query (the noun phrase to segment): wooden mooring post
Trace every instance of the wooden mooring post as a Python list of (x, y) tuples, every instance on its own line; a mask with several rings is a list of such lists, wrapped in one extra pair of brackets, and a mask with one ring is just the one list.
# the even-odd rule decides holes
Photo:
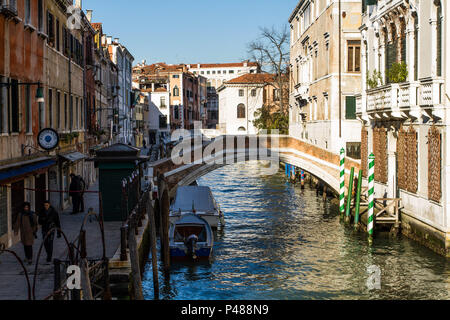
[(81, 279), (83, 296), (83, 300), (93, 300), (92, 290), (90, 281), (89, 268), (87, 257), (86, 244), (86, 231), (81, 229), (80, 234), (80, 239), (81, 247), (80, 254), (81, 262), (80, 260), (81, 268)]
[(144, 300), (143, 293), (139, 263), (139, 257), (137, 247), (136, 235), (134, 231), (136, 228), (137, 223), (136, 218), (136, 214), (131, 214), (129, 221), (129, 228), (130, 226), (129, 235), (129, 239), (128, 243), (129, 247), (130, 259), (131, 269), (133, 281), (133, 291), (135, 300)]
[(149, 220), (150, 230), (150, 243), (151, 249), (152, 269), (153, 275), (154, 297), (155, 300), (159, 300), (159, 280), (157, 254), (157, 246), (156, 241), (157, 243), (156, 233), (155, 212), (153, 207), (151, 201), (148, 201), (147, 207), (147, 211)]

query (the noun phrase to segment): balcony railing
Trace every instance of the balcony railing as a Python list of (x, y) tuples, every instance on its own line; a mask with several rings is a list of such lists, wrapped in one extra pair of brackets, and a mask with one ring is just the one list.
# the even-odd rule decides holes
[[(386, 111), (388, 112), (417, 111), (419, 107), (425, 108), (433, 107), (433, 109), (443, 105), (443, 90), (444, 80), (427, 78), (419, 81), (411, 82), (390, 84), (367, 90), (367, 112)], [(363, 105), (362, 96), (357, 96), (357, 112), (362, 112)]]

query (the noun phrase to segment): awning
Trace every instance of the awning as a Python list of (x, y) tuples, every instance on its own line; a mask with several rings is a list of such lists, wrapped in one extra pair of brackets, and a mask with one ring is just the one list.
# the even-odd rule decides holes
[[(14, 167), (8, 166), (0, 167), (0, 181), (4, 183), (4, 180), (9, 180), (27, 176), (28, 175), (52, 166), (56, 164), (55, 160), (47, 158), (48, 159), (43, 161), (38, 159), (36, 160), (39, 161), (32, 164), (16, 163)], [(5, 170), (6, 171), (2, 171), (2, 169)]]
[(68, 161), (72, 162), (76, 162), (80, 160), (85, 159), (86, 157), (85, 155), (79, 152), (72, 152), (74, 153), (64, 154), (60, 154), (59, 156), (65, 160)]

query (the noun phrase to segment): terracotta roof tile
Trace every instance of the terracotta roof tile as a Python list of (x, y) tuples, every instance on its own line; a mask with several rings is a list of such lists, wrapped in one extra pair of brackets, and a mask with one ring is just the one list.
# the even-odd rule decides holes
[(224, 83), (235, 84), (255, 84), (255, 83), (259, 84), (270, 83), (274, 81), (275, 75), (271, 74), (263, 73), (255, 73), (251, 74), (246, 74), (236, 78), (230, 80)]

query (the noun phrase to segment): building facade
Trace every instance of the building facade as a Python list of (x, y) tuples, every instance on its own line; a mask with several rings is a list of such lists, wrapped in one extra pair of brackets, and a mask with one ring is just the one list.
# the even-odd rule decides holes
[(450, 28), (449, 24), (450, 8), (448, 1), (431, 0), (417, 1), (364, 1), (362, 12), (362, 93), (357, 100), (357, 113), (363, 124), (362, 133), (362, 168), (367, 176), (367, 156), (373, 152), (375, 156), (375, 197), (402, 198), (402, 227), (403, 233), (422, 242), (431, 248), (443, 254), (450, 255), (450, 194), (448, 187), (450, 180), (449, 116), (450, 68), (447, 57), (444, 53), (450, 50)]
[(125, 46), (120, 43), (118, 38), (112, 39), (113, 38), (107, 35), (106, 40), (111, 60), (116, 64), (118, 71), (118, 121), (118, 125), (116, 129), (117, 134), (115, 142), (119, 142), (127, 144), (130, 143), (135, 144), (134, 138), (135, 128), (132, 127), (132, 106), (134, 102), (133, 100), (132, 81), (132, 66), (134, 58)]
[[(339, 63), (339, 19), (338, 0), (300, 0), (289, 19), (291, 31), (290, 42), (290, 104), (289, 127), (290, 135), (322, 148), (338, 153), (342, 147), (347, 148), (347, 156), (359, 159), (360, 147), (360, 124), (356, 117), (355, 111), (356, 105), (355, 95), (359, 94), (361, 90), (360, 31), (361, 19), (361, 1), (342, 1), (341, 20), (342, 25), (341, 44), (341, 63)], [(339, 90), (339, 71), (341, 71), (342, 81), (341, 96)]]
[(181, 128), (189, 130), (194, 128), (194, 121), (202, 121), (202, 110), (206, 101), (206, 79), (189, 71), (186, 65), (182, 64), (178, 65), (170, 65), (163, 63), (156, 63), (151, 65), (145, 65), (139, 64), (133, 68), (133, 81), (139, 83), (139, 88), (145, 92), (155, 92), (158, 90), (170, 90), (170, 116), (168, 119), (172, 131)]
[(219, 99), (217, 90), (224, 82), (248, 73), (260, 73), (260, 66), (255, 62), (245, 61), (240, 63), (205, 64), (193, 64), (187, 65), (188, 69), (195, 74), (203, 76), (207, 79), (207, 101), (205, 113), (205, 118), (203, 121), (203, 128), (216, 129), (217, 125), (219, 122)]
[(272, 105), (277, 96), (276, 92), (277, 90), (274, 84), (274, 75), (262, 73), (257, 73), (253, 74), (247, 74), (225, 82), (218, 88), (219, 99), (220, 103), (219, 116), (220, 122), (217, 129), (223, 134), (228, 134), (232, 135), (241, 134), (257, 134), (258, 131), (254, 125), (255, 113), (265, 105)]

